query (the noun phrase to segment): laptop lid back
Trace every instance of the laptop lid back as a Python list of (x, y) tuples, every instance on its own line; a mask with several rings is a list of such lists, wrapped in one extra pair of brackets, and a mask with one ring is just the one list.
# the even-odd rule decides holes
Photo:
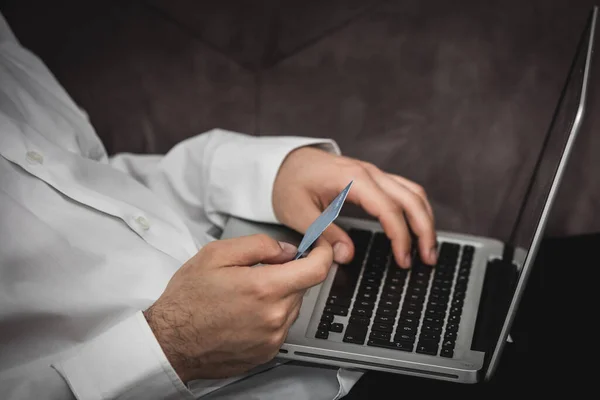
[(489, 359), (485, 379), (489, 380), (495, 371), (512, 325), (537, 253), (551, 209), (575, 140), (581, 126), (585, 107), (598, 8), (594, 6), (583, 32), (572, 64), (543, 144), (540, 150), (536, 164), (510, 238), (508, 242), (509, 246), (525, 249), (527, 253), (524, 263), (518, 275), (498, 339), (488, 355)]

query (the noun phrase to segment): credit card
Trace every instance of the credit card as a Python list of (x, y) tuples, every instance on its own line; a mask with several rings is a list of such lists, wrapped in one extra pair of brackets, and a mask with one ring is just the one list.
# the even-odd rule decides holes
[(310, 225), (298, 247), (298, 251), (294, 259), (300, 258), (320, 236), (329, 225), (338, 217), (350, 189), (354, 181), (351, 181), (330, 204), (316, 220)]

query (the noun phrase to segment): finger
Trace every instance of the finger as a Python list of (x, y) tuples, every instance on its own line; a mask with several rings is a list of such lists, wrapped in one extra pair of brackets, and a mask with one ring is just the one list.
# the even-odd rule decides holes
[(435, 230), (433, 221), (421, 197), (389, 177), (378, 169), (373, 169), (368, 172), (382, 190), (394, 200), (405, 212), (413, 231), (419, 239), (419, 252), (423, 261), (431, 265), (435, 265), (437, 261), (437, 247)]
[(395, 181), (404, 186), (410, 190), (422, 199), (425, 204), (429, 214), (433, 221), (435, 217), (434, 214), (433, 209), (426, 193), (426, 192), (422, 186), (406, 178), (393, 174), (387, 173), (385, 174)]
[(258, 275), (257, 279), (261, 280), (281, 296), (287, 296), (304, 290), (314, 286), (325, 280), (333, 262), (333, 251), (331, 245), (323, 238), (319, 238), (314, 249), (309, 253), (307, 257), (285, 263), (278, 265), (267, 265), (254, 269), (254, 273)]
[(205, 264), (215, 267), (238, 266), (251, 266), (259, 263), (278, 264), (289, 261), (293, 258), (297, 250), (296, 247), (288, 243), (281, 243), (263, 233), (235, 238), (215, 241), (208, 244), (201, 249), (198, 256), (202, 257), (201, 265)]
[[(330, 243), (333, 248), (334, 254), (334, 261), (341, 264), (345, 264), (350, 262), (354, 255), (354, 245), (351, 239), (347, 233), (337, 225), (332, 223), (321, 235)], [(322, 212), (314, 201), (308, 195), (303, 201), (307, 206), (299, 210), (290, 227), (304, 234), (311, 224), (319, 217)]]
[(391, 241), (395, 259), (398, 264), (405, 268), (409, 268), (411, 264), (411, 243), (410, 234), (403, 213), (387, 194), (383, 191), (365, 170), (362, 176), (355, 178), (354, 184), (348, 195), (347, 200), (361, 207), (367, 212), (378, 219), (385, 233)]

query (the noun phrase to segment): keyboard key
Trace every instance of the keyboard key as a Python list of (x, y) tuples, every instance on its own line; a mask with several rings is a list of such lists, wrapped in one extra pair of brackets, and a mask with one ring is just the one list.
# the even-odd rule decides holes
[(329, 297), (326, 303), (326, 304), (329, 305), (339, 306), (344, 308), (348, 308), (350, 307), (351, 299), (349, 298), (340, 298), (337, 296), (333, 297)]
[(358, 293), (357, 298), (357, 300), (364, 300), (375, 301), (377, 294), (376, 292), (368, 292), (364, 293)]
[(371, 328), (374, 331), (378, 331), (391, 333), (393, 330), (393, 325), (391, 324), (378, 323), (374, 323)]
[(402, 333), (397, 333), (394, 338), (395, 341), (399, 341), (403, 342), (414, 343), (415, 339), (415, 335), (414, 334)]
[(399, 300), (381, 300), (379, 304), (380, 307), (391, 308), (397, 308), (399, 305)]
[(420, 317), (420, 312), (416, 310), (412, 309), (406, 309), (402, 308), (404, 309), (401, 312), (401, 317), (417, 318)]
[(395, 316), (377, 315), (376, 314), (374, 321), (375, 323), (394, 324), (395, 320)]
[(371, 317), (372, 315), (372, 310), (371, 308), (355, 307), (352, 311), (352, 315), (354, 316), (367, 317)]
[(327, 330), (317, 330), (315, 337), (321, 339), (328, 339), (329, 333), (329, 331)]
[(362, 282), (366, 284), (379, 285), (380, 283), (380, 278), (372, 277), (363, 277), (363, 278)]
[(384, 300), (398, 300), (398, 302), (401, 298), (401, 294), (399, 293), (393, 292), (389, 292), (385, 290), (385, 287), (383, 293), (382, 291), (381, 299)]
[(415, 335), (417, 331), (417, 326), (409, 325), (399, 325), (396, 330), (397, 334), (408, 334)]
[(417, 311), (419, 314), (423, 307), (423, 302), (419, 301), (414, 301), (410, 300), (406, 301), (406, 299), (403, 305), (403, 309), (411, 309)]
[(318, 328), (320, 330), (330, 330), (331, 323), (327, 322), (320, 322)]
[(415, 326), (419, 324), (419, 319), (417, 318), (409, 317), (405, 317), (401, 316), (399, 319), (398, 324), (401, 325), (406, 325)]
[(455, 334), (458, 330), (459, 325), (456, 323), (448, 323), (446, 327), (446, 332), (455, 332)]
[(420, 341), (417, 345), (416, 352), (418, 353), (432, 355), (436, 355), (438, 351), (438, 343), (434, 341)]
[(420, 340), (431, 341), (439, 341), (441, 336), (441, 333), (429, 332), (421, 331), (420, 335), (419, 336)]
[(346, 329), (346, 331), (343, 340), (344, 342), (358, 344), (364, 344), (368, 328), (367, 326), (361, 325), (349, 324)]
[(459, 324), (460, 320), (460, 315), (450, 315), (448, 319), (449, 324), (450, 323)]
[(329, 329), (332, 332), (340, 333), (343, 331), (344, 325), (340, 323), (332, 323)]
[(440, 353), (440, 356), (449, 358), (453, 358), (454, 354), (454, 353), (453, 349), (443, 348)]
[(446, 331), (444, 336), (445, 340), (456, 340), (457, 336), (457, 333), (455, 332), (450, 332)]
[(378, 292), (379, 287), (377, 285), (367, 284), (361, 284), (359, 291), (364, 293), (367, 292)]
[(375, 339), (370, 339), (367, 344), (370, 346), (379, 347), (398, 350), (407, 351), (411, 352), (413, 348), (413, 343), (407, 342), (403, 342), (399, 341), (391, 342), (383, 340)]
[(372, 309), (374, 307), (375, 303), (375, 301), (373, 300), (357, 300), (354, 305), (354, 307), (359, 307), (368, 309)]
[(370, 339), (379, 339), (389, 341), (391, 338), (391, 333), (387, 332), (376, 331), (372, 331), (370, 334)]
[(370, 319), (366, 317), (362, 317), (354, 315), (352, 316), (351, 316), (349, 321), (351, 324), (360, 325), (364, 325), (368, 326), (370, 323)]
[(386, 292), (390, 292), (400, 294), (402, 293), (404, 288), (403, 285), (399, 285), (387, 284), (384, 287), (384, 291)]
[(339, 306), (326, 306), (324, 312), (326, 313), (330, 313), (335, 315), (346, 316), (348, 315), (348, 308), (344, 308)]
[(442, 329), (440, 325), (434, 325), (424, 324), (421, 329), (422, 332), (436, 333), (440, 334)]
[(391, 277), (391, 279), (388, 275), (388, 278), (386, 282), (386, 284), (403, 286), (406, 278), (405, 277), (399, 278), (401, 277)]
[(429, 317), (425, 316), (423, 320), (424, 324), (439, 325), (443, 325), (444, 321), (444, 320), (440, 318)]
[(383, 307), (380, 306), (377, 310), (376, 313), (377, 315), (388, 316), (395, 316), (397, 312), (397, 310), (396, 309)]
[(334, 315), (330, 313), (324, 313), (321, 318), (321, 321), (324, 322), (332, 322), (334, 319)]

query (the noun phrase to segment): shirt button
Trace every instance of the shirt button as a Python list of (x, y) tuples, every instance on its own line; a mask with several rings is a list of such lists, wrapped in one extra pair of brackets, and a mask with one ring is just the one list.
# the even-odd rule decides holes
[(35, 151), (28, 151), (26, 154), (26, 158), (29, 163), (32, 164), (43, 164), (44, 158), (43, 160), (43, 156), (39, 153)]
[(150, 226), (150, 224), (148, 220), (144, 217), (143, 216), (139, 216), (135, 218), (135, 220), (143, 230), (149, 230)]

